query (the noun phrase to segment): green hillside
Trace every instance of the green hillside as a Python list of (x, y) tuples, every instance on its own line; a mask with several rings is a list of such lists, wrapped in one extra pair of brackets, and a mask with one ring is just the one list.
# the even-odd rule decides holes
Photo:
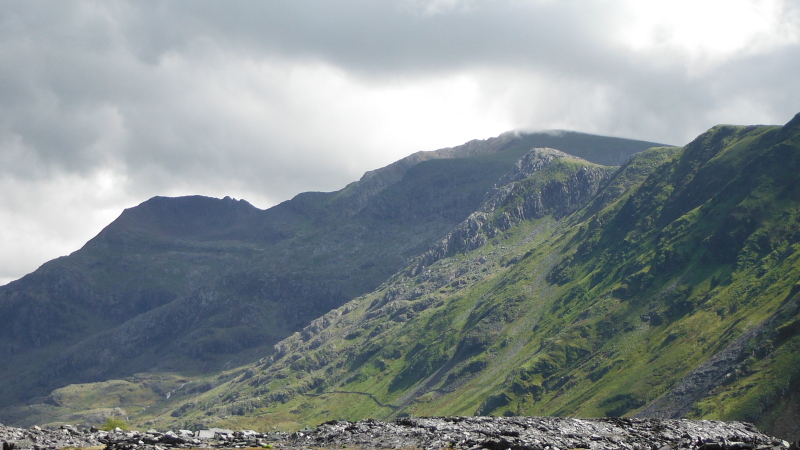
[[(107, 414), (108, 404), (72, 392), (72, 387), (123, 379), (134, 392), (119, 406), (151, 405), (163, 397), (165, 387), (146, 381), (160, 374), (178, 384), (195, 380), (191, 386), (216, 386), (226, 378), (218, 374), (271, 355), (275, 344), (305, 327), (308, 323), (352, 299), (372, 291), (477, 210), (499, 178), (514, 168), (522, 155), (534, 147), (550, 144), (573, 150), (596, 162), (618, 161), (654, 143), (565, 132), (551, 133), (507, 133), (498, 137), (430, 152), (419, 152), (383, 168), (366, 173), (362, 179), (332, 193), (305, 193), (267, 210), (259, 210), (243, 200), (206, 198), (198, 196), (175, 198), (156, 197), (126, 211), (84, 247), (70, 255), (49, 262), (22, 279), (0, 287), (0, 347), (0, 422), (27, 425), (72, 417), (73, 411), (99, 408), (96, 415)], [(190, 396), (189, 388), (177, 393)]]
[(785, 126), (716, 126), (683, 148), (655, 148), (636, 155), (617, 170), (550, 151), (530, 151), (467, 219), (377, 289), (327, 313), (275, 346), (275, 354), (205, 393), (182, 399), (166, 414), (141, 415), (149, 423), (199, 427), (213, 423), (260, 427), (313, 424), (332, 419), (389, 418), (405, 415), (543, 415), (610, 416), (634, 415), (749, 420), (776, 434), (788, 434), (798, 422), (800, 335), (800, 115)]

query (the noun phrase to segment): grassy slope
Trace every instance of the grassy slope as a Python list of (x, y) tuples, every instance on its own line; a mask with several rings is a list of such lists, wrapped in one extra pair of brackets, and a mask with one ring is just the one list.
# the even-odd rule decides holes
[[(646, 147), (649, 143), (568, 133), (557, 136), (547, 134), (509, 135), (445, 150), (442, 155), (427, 153), (403, 164), (386, 180), (381, 173), (334, 193), (308, 193), (263, 212), (242, 201), (189, 197), (175, 199), (155, 198), (127, 212), (78, 252), (50, 262), (22, 280), (0, 288), (0, 317), (13, 326), (0, 326), (0, 345), (6, 351), (0, 373), (0, 419), (25, 425), (57, 419), (57, 410), (40, 416), (34, 408), (16, 407), (28, 402), (39, 403), (52, 390), (66, 385), (128, 377), (140, 372), (181, 373), (179, 377), (197, 379), (269, 355), (272, 345), (343, 302), (372, 290), (405, 264), (408, 258), (429, 247), (482, 203), (485, 192), (533, 146), (546, 142), (577, 148), (596, 160), (614, 159)], [(68, 414), (82, 408), (77, 400)]]
[[(284, 361), (269, 367), (270, 375), (278, 378), (269, 384), (280, 386), (300, 370), (311, 370), (325, 362), (332, 356), (329, 349), (335, 345), (336, 370), (311, 375), (309, 379), (302, 379), (299, 390), (306, 391), (310, 384), (317, 390), (321, 379), (333, 391), (367, 392), (375, 394), (382, 404), (406, 404), (409, 412), (428, 413), (423, 404), (424, 398), (412, 404), (408, 389), (427, 377), (423, 391), (429, 391), (439, 382), (451, 383), (454, 379), (469, 378), (471, 372), (488, 364), (487, 347), (507, 346), (509, 328), (504, 333), (492, 332), (498, 327), (497, 315), (507, 316), (524, 304), (524, 295), (519, 295), (514, 288), (520, 281), (508, 282), (512, 268), (520, 268), (532, 258), (521, 258), (524, 252), (537, 247), (560, 229), (549, 217), (533, 222), (524, 222), (509, 233), (497, 236), (475, 253), (439, 261), (417, 276), (400, 275), (381, 290), (346, 307), (354, 309), (325, 331), (342, 337), (339, 342), (328, 340), (326, 346), (292, 361)], [(330, 416), (351, 418), (392, 413), (396, 408), (381, 407), (371, 397), (361, 394), (335, 393), (333, 401), (325, 397), (326, 407), (304, 408), (315, 411), (315, 417), (306, 419), (310, 421)], [(519, 183), (522, 189), (494, 211), (494, 215), (500, 217), (522, 197), (552, 181), (562, 181), (567, 173), (573, 173), (581, 168), (574, 162), (564, 162)], [(657, 150), (641, 157), (626, 169), (626, 174), (636, 172), (652, 160), (662, 160), (670, 151)], [(472, 414), (480, 400), (469, 400), (459, 393), (463, 406), (454, 412)], [(257, 387), (232, 394), (246, 399), (267, 392), (272, 388)], [(308, 398), (300, 396), (286, 404), (302, 406)], [(443, 364), (450, 370), (446, 378), (441, 370), (438, 379), (435, 373)], [(632, 182), (617, 179), (612, 182), (615, 188)], [(487, 386), (481, 382), (477, 398), (485, 397), (482, 392)], [(343, 410), (330, 409), (340, 399)], [(262, 375), (257, 375), (250, 383), (261, 383)], [(546, 274), (541, 266), (536, 276), (541, 278)], [(538, 248), (542, 254), (551, 254), (544, 248)], [(351, 401), (354, 396), (363, 401)], [(299, 347), (310, 344), (298, 342)], [(286, 406), (291, 410), (303, 410)]]
[[(800, 130), (788, 127), (715, 127), (681, 150), (655, 149), (640, 155), (624, 166), (589, 205), (559, 221), (549, 217), (526, 221), (492, 237), (478, 249), (399, 274), (375, 291), (334, 311), (286, 341), (274, 359), (192, 401), (177, 420), (186, 426), (216, 421), (266, 427), (274, 423), (314, 423), (333, 418), (393, 417), (402, 414), (547, 414), (589, 416), (634, 414), (660, 398), (667, 403), (673, 387), (709, 358), (746, 340), (745, 345), (723, 368), (722, 378), (697, 395), (689, 416), (755, 420), (768, 429), (776, 426), (781, 411), (796, 408), (785, 394), (797, 391), (798, 334), (797, 315), (800, 240), (798, 206), (800, 195)], [(778, 414), (764, 413), (777, 404)]]

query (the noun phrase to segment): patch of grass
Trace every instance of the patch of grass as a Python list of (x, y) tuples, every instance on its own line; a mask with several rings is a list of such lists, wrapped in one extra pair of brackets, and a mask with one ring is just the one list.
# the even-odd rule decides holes
[(108, 417), (104, 424), (99, 427), (101, 430), (108, 431), (112, 431), (118, 428), (124, 431), (130, 430), (129, 424), (125, 420), (117, 418)]

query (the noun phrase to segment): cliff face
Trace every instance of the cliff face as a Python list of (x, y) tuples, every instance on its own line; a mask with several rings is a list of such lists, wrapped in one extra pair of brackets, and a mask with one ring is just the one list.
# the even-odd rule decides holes
[(499, 179), (497, 185), (490, 191), (484, 204), (431, 249), (424, 253), (416, 269), (417, 273), (427, 265), (456, 253), (474, 250), (485, 244), (490, 239), (526, 220), (540, 219), (546, 216), (561, 218), (574, 211), (595, 195), (601, 185), (615, 172), (615, 168), (597, 165), (554, 149), (536, 148), (525, 154), (510, 172)]
[(241, 200), (199, 197), (153, 198), (127, 211), (76, 253), (48, 262), (32, 274), (0, 288), (0, 347), (4, 362), (0, 367), (0, 408), (18, 405), (70, 383), (103, 381), (146, 371), (212, 373), (270, 355), (273, 345), (351, 299), (371, 291), (479, 208), (498, 179), (510, 170), (538, 141), (580, 149), (592, 158), (603, 160), (645, 149), (652, 143), (569, 133), (559, 135), (510, 133), (484, 141), (472, 141), (459, 147), (419, 153), (372, 172), (337, 193), (305, 193), (267, 210), (260, 210)]

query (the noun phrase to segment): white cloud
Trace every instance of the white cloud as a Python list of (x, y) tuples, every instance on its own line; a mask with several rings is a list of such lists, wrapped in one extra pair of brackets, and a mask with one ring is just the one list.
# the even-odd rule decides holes
[(769, 51), (782, 46), (797, 44), (800, 39), (800, 7), (786, 0), (690, 0), (649, 1), (626, 0), (624, 4), (627, 11), (616, 37), (625, 45), (639, 52), (657, 52), (667, 54), (672, 53), (684, 60), (692, 72), (704, 71), (730, 59)]
[(478, 2), (471, 0), (405, 0), (401, 6), (412, 13), (424, 16), (431, 16), (456, 12), (465, 12), (473, 10)]
[(487, 106), (472, 76), (460, 74), (425, 78), (399, 78), (377, 81), (365, 80), (325, 63), (288, 61), (274, 58), (254, 60), (234, 54), (216, 54), (210, 64), (207, 55), (202, 59), (193, 59), (180, 55), (169, 55), (161, 60), (157, 76), (158, 84), (172, 86), (159, 102), (128, 107), (125, 120), (130, 138), (125, 156), (132, 178), (145, 177), (151, 185), (166, 189), (178, 179), (191, 184), (192, 180), (203, 179), (203, 184), (236, 185), (240, 182), (249, 184), (251, 193), (266, 192), (272, 193), (269, 205), (305, 190), (332, 190), (342, 187), (365, 171), (391, 162), (417, 150), (449, 145), (477, 137), (498, 134), (509, 127), (511, 123)]
[(46, 261), (71, 253), (79, 248), (121, 213), (120, 205), (130, 204), (131, 200), (120, 187), (126, 181), (124, 175), (103, 170), (89, 176), (74, 174), (62, 174), (47, 180), (0, 177), (0, 223), (4, 224), (0, 239), (0, 246), (3, 250), (3, 256), (0, 260), (0, 284), (4, 284), (31, 272)]
[[(1, 222), (12, 224), (0, 243), (6, 256), (0, 259), (0, 282), (18, 278), (47, 260), (75, 251), (125, 209), (155, 195), (204, 195), (241, 197), (260, 207), (268, 207), (305, 190), (335, 190), (358, 178), (363, 172), (391, 162), (413, 152), (452, 145), (474, 138), (495, 135), (511, 127), (481, 97), (476, 81), (469, 76), (433, 77), (426, 80), (400, 78), (377, 83), (364, 81), (330, 65), (315, 62), (295, 63), (278, 60), (255, 61), (236, 55), (221, 55), (212, 63), (175, 54), (162, 58), (158, 66), (138, 68), (141, 76), (150, 79), (160, 93), (157, 98), (124, 100), (125, 96), (135, 97), (135, 92), (118, 92), (116, 103), (88, 105), (64, 117), (46, 114), (36, 129), (46, 128), (50, 122), (68, 120), (75, 124), (94, 124), (72, 153), (68, 147), (76, 143), (63, 134), (29, 144), (18, 132), (0, 143), (0, 156), (4, 164), (2, 190), (5, 200), (0, 206)], [(63, 152), (48, 145), (60, 139), (67, 145)], [(84, 160), (74, 169), (67, 159), (78, 155)]]

